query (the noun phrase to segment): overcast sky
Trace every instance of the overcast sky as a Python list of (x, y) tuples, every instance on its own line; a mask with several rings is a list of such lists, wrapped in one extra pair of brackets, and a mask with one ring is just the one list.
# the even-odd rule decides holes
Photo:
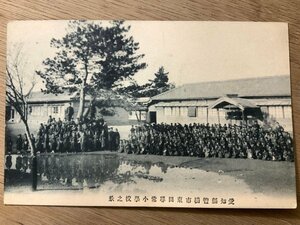
[[(186, 83), (219, 80), (236, 79), (250, 77), (272, 76), (277, 75), (289, 75), (288, 31), (287, 24), (281, 23), (260, 23), (224, 22), (181, 22), (127, 21), (126, 23), (131, 25), (131, 29), (130, 33), (140, 45), (139, 53), (145, 53), (143, 60), (149, 66), (135, 75), (136, 80), (141, 84), (152, 78), (160, 66), (164, 66), (166, 71), (168, 71), (170, 80), (177, 86)], [(50, 39), (62, 37), (66, 34), (66, 29), (68, 21), (20, 21), (10, 23), (8, 27), (8, 50), (13, 45), (17, 43), (22, 43), (23, 57), (27, 59), (27, 64), (24, 69), (28, 77), (41, 67), (44, 59), (54, 54), (54, 49), (50, 48)], [(39, 79), (35, 89), (37, 90), (42, 86)]]

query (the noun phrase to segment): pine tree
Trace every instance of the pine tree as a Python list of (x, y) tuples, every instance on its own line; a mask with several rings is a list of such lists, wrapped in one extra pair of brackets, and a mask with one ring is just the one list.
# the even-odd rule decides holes
[(123, 21), (113, 21), (107, 26), (102, 26), (101, 24), (87, 21), (70, 21), (68, 25), (68, 33), (61, 39), (52, 38), (50, 46), (58, 50), (53, 58), (48, 58), (43, 61), (44, 69), (36, 73), (44, 79), (47, 93), (63, 93), (66, 89), (72, 92), (80, 92), (80, 102), (77, 117), (80, 121), (83, 117), (85, 99), (87, 94), (96, 95), (99, 93), (104, 93), (103, 90), (110, 90), (119, 85), (118, 83), (124, 79), (132, 77), (138, 71), (146, 67), (146, 63), (139, 62), (145, 55), (135, 53), (139, 48), (139, 43), (134, 41), (133, 36), (127, 36), (131, 26), (125, 26)]
[(159, 72), (155, 73), (155, 77), (154, 80), (150, 80), (152, 84), (153, 87), (156, 88), (164, 90), (169, 88), (169, 84), (168, 83), (169, 79), (168, 76), (169, 72), (165, 72), (165, 70), (163, 66), (161, 66), (158, 71)]

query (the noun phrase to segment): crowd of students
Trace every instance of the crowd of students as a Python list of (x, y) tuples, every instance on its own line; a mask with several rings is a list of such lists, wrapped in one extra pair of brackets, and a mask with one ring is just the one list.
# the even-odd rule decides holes
[[(280, 161), (293, 161), (294, 157), (292, 139), (289, 133), (285, 131), (280, 125), (272, 129), (261, 126), (257, 123), (252, 124), (233, 125), (223, 124), (201, 124), (197, 123), (186, 125), (182, 125), (178, 123), (172, 124), (144, 124), (131, 127), (128, 139), (120, 140), (120, 135), (117, 129), (109, 128), (103, 118), (92, 120), (87, 120), (83, 123), (76, 123), (72, 120), (68, 121), (55, 120), (55, 118), (49, 117), (48, 123), (41, 124), (35, 137), (32, 133), (31, 140), (37, 151), (41, 153), (60, 153), (97, 151), (106, 150), (117, 151), (129, 154), (149, 154), (171, 156), (187, 156), (208, 157), (231, 158), (247, 158)], [(17, 152), (23, 156), (30, 152), (30, 146), (26, 134), (18, 136), (15, 144)], [(6, 149), (10, 154), (13, 149), (13, 143), (9, 136), (6, 141)], [(19, 159), (19, 165), (24, 160)]]
[(289, 133), (284, 131), (281, 126), (274, 128), (266, 128), (261, 126), (256, 122), (250, 125), (245, 123), (241, 125), (201, 124), (196, 123), (187, 125), (182, 125), (177, 123), (173, 124), (146, 124), (133, 127), (132, 126), (128, 140), (121, 140), (119, 151), (131, 154), (153, 154), (158, 155), (210, 157), (229, 158), (247, 158), (278, 161), (293, 161), (294, 157), (292, 139)]
[[(33, 144), (38, 152), (43, 153), (51, 153), (49, 152), (57, 153), (80, 152), (110, 150), (116, 151), (119, 147), (120, 137), (118, 130), (107, 126), (107, 124), (103, 118), (92, 120), (87, 120), (83, 123), (76, 123), (73, 120), (67, 121), (56, 120), (50, 116), (47, 123), (41, 123), (36, 135), (32, 134), (31, 139)], [(19, 134), (16, 141), (16, 149), (18, 153), (24, 153), (30, 152), (30, 145), (26, 134), (23, 135)], [(7, 142), (7, 146), (6, 148), (8, 152), (12, 152), (13, 144), (11, 138), (8, 136)]]

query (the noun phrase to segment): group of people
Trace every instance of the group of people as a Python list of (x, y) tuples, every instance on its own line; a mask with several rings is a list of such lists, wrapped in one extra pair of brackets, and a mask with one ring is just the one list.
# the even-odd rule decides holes
[(57, 122), (54, 118), (50, 117), (46, 125), (41, 124), (37, 134), (37, 138), (35, 142), (36, 149), (41, 152), (56, 152), (60, 153), (71, 152), (84, 152), (91, 151), (112, 150), (116, 151), (119, 147), (120, 137), (118, 130), (108, 126), (102, 117), (98, 119), (87, 119), (83, 122), (77, 123), (74, 120), (61, 122), (60, 118)]
[[(120, 134), (117, 129), (109, 128), (107, 124), (102, 117), (97, 119), (87, 119), (83, 122), (79, 123), (68, 119), (64, 121), (58, 120), (50, 116), (46, 124), (41, 123), (36, 135), (31, 136), (32, 143), (37, 151), (41, 153), (58, 153), (81, 152), (108, 150), (122, 152), (130, 154), (150, 154), (172, 156), (187, 156), (208, 157), (231, 158), (248, 158), (279, 161), (293, 161), (294, 157), (292, 139), (289, 133), (285, 131), (280, 125), (275, 128), (267, 128), (260, 125), (256, 122), (252, 124), (244, 123), (240, 125), (220, 124), (202, 124), (196, 123), (183, 125), (178, 123), (172, 124), (144, 124), (131, 127), (128, 139), (120, 140)], [(16, 149), (18, 153), (26, 154), (31, 151), (27, 135), (22, 135), (18, 135), (16, 142)], [(13, 144), (11, 138), (8, 136), (6, 148), (8, 152), (12, 152)]]
[[(49, 152), (58, 153), (81, 152), (93, 151), (110, 150), (115, 151), (119, 149), (120, 135), (118, 130), (107, 126), (107, 124), (102, 117), (94, 120), (87, 119), (83, 122), (77, 123), (73, 120), (67, 120), (63, 121), (60, 119), (56, 120), (50, 116), (47, 123), (41, 123), (36, 135), (31, 134), (32, 145), (34, 145), (37, 152), (44, 153), (51, 153)], [(18, 153), (25, 154), (31, 151), (27, 135), (18, 134), (15, 145)], [(13, 148), (12, 138), (8, 137), (6, 142), (7, 144), (6, 148), (8, 152), (12, 152)]]
[(252, 124), (244, 123), (240, 125), (203, 124), (195, 123), (187, 125), (182, 125), (177, 123), (173, 124), (147, 124), (136, 126), (132, 126), (128, 140), (121, 140), (119, 151), (131, 154), (153, 154), (158, 155), (210, 157), (227, 158), (247, 158), (278, 161), (293, 161), (294, 157), (292, 139), (289, 133), (284, 131), (281, 126), (274, 128), (268, 128), (261, 126), (256, 122)]

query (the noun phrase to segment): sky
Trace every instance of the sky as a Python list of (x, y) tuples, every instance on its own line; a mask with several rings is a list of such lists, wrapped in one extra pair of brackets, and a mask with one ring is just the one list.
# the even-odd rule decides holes
[[(163, 66), (169, 74), (169, 80), (177, 86), (187, 83), (266, 76), (289, 75), (288, 27), (286, 23), (244, 22), (200, 22), (148, 21), (126, 21), (126, 25), (131, 25), (130, 33), (140, 45), (139, 53), (146, 54), (142, 61), (148, 64), (147, 68), (140, 71), (134, 76), (138, 83), (142, 84), (153, 78), (159, 67)], [(13, 46), (22, 45), (22, 56), (26, 63), (23, 69), (29, 81), (35, 75), (35, 71), (42, 68), (42, 61), (46, 58), (54, 55), (55, 49), (50, 48), (50, 39), (55, 38), (60, 38), (65, 35), (68, 21), (15, 21), (8, 24), (8, 54), (13, 54)], [(37, 76), (35, 90), (38, 90), (44, 86)]]

